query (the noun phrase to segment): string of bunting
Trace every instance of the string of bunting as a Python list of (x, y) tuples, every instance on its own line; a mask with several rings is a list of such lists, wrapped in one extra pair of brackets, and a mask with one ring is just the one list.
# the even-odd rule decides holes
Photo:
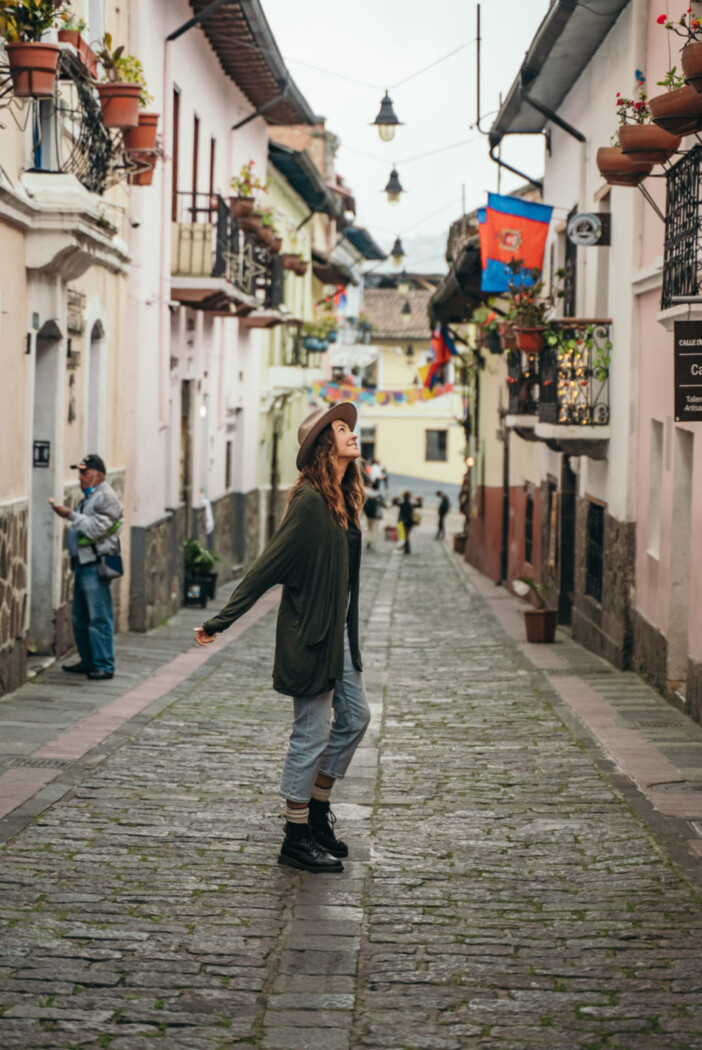
[(453, 391), (453, 383), (438, 384), (431, 389), (424, 387), (416, 387), (398, 390), (382, 390), (372, 389), (328, 382), (316, 383), (310, 388), (313, 396), (331, 403), (345, 401), (382, 406), (409, 404), (430, 400)]

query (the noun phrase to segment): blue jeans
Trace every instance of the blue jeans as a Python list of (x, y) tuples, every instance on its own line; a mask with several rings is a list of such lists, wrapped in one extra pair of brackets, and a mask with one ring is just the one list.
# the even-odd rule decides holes
[(311, 697), (293, 699), (294, 717), (280, 790), (282, 795), (291, 801), (304, 803), (309, 801), (318, 772), (335, 779), (343, 778), (354, 754), (364, 735), (370, 721), (370, 711), (365, 691), (362, 673), (353, 668), (348, 641), (348, 633), (345, 629), (344, 667), (343, 678), (337, 679), (333, 690)]
[(96, 563), (76, 565), (74, 575), (74, 590), (72, 620), (75, 642), (83, 664), (92, 669), (114, 673), (114, 629), (112, 600), (109, 582), (99, 577)]

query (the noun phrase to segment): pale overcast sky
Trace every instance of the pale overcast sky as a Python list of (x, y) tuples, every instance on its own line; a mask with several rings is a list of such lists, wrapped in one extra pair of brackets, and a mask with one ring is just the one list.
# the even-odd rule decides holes
[[(460, 216), (463, 187), (467, 211), (485, 203), (486, 193), (498, 189), (498, 167), (488, 157), (487, 139), (473, 127), (476, 119), (476, 0), (357, 0), (352, 4), (331, 0), (263, 0), (264, 10), (289, 70), (314, 111), (327, 118), (327, 127), (341, 138), (337, 170), (356, 194), (359, 225), (366, 225), (386, 252), (399, 232), (408, 255), (407, 269), (422, 272), (445, 272), (445, 243), (450, 222)], [(481, 90), (482, 128), (489, 129), (501, 93), (505, 96), (519, 69), (526, 50), (549, 5), (547, 0), (483, 0), (481, 7)], [(503, 158), (538, 177), (543, 172), (543, 140), (541, 136), (507, 138)], [(381, 142), (376, 128), (368, 126), (376, 117), (385, 87), (389, 88), (398, 119), (404, 122), (391, 143)], [(406, 192), (398, 205), (390, 206), (383, 191), (394, 162)], [(458, 48), (452, 56), (403, 85), (399, 82)], [(509, 192), (523, 181), (503, 171), (501, 191)], [(420, 155), (454, 146), (430, 157)]]

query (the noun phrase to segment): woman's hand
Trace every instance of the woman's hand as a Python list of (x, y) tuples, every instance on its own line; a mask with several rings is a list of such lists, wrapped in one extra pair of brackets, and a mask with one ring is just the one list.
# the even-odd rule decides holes
[(196, 628), (194, 637), (198, 645), (204, 646), (215, 641), (215, 635), (209, 635), (201, 625), (200, 627)]

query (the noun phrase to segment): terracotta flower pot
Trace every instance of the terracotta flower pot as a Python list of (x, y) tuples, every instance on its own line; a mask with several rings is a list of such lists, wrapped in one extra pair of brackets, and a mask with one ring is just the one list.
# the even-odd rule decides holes
[(613, 185), (635, 187), (645, 179), (651, 172), (653, 165), (649, 164), (634, 163), (631, 157), (624, 155), (619, 147), (602, 147), (597, 150), (596, 161), (600, 173), (608, 184)]
[(556, 609), (537, 609), (524, 609), (524, 615), (527, 641), (534, 643), (551, 643), (555, 641), (558, 614)]
[(142, 152), (139, 156), (139, 160), (147, 163), (151, 166), (128, 176), (128, 184), (134, 186), (149, 186), (152, 184), (155, 167), (158, 157), (155, 153), (146, 153)]
[(90, 75), (94, 78), (97, 76), (97, 57), (89, 46), (83, 39), (79, 30), (63, 29), (58, 29), (58, 38), (60, 42), (69, 43), (74, 47), (82, 63)]
[(123, 137), (125, 148), (131, 151), (152, 151), (156, 149), (157, 129), (159, 118), (159, 113), (140, 111), (138, 118), (138, 125), (133, 128), (125, 129)]
[(684, 47), (681, 53), (681, 60), (683, 73), (687, 84), (693, 87), (694, 90), (702, 93), (702, 42), (693, 42)]
[(622, 125), (619, 129), (619, 139), (622, 153), (635, 161), (640, 161), (645, 163), (660, 164), (667, 160), (676, 152), (680, 145), (680, 137), (672, 134), (653, 124), (636, 124), (634, 125)]
[(299, 259), (297, 255), (290, 253), (283, 253), (281, 256), (282, 266), (285, 271), (293, 272), (296, 271), (297, 264), (299, 263)]
[(684, 135), (691, 134), (702, 128), (702, 96), (692, 87), (687, 85), (681, 88), (658, 95), (649, 100), (652, 119), (657, 126), (675, 135)]
[(298, 261), (295, 267), (295, 271), (298, 276), (305, 276), (308, 266), (308, 262), (303, 260), (298, 260)]
[(238, 219), (247, 218), (252, 214), (255, 205), (255, 201), (253, 197), (246, 197), (237, 196), (229, 198), (230, 208), (231, 214)]
[(252, 214), (251, 216), (239, 218), (238, 222), (240, 229), (245, 232), (253, 235), (259, 233), (261, 229), (261, 224), (260, 217), (254, 214)]
[(18, 97), (48, 97), (53, 96), (60, 52), (59, 46), (55, 44), (32, 42), (14, 42), (6, 44), (14, 95)]
[(97, 88), (102, 109), (103, 122), (106, 128), (133, 128), (137, 126), (139, 121), (139, 103), (142, 87), (139, 83), (110, 82), (99, 84)]
[(545, 339), (544, 334), (545, 330), (545, 326), (524, 326), (514, 325), (514, 331), (518, 349), (528, 355), (532, 355), (540, 353), (543, 348)]
[(272, 254), (278, 254), (282, 247), (282, 238), (274, 234), (269, 243), (269, 247)]

